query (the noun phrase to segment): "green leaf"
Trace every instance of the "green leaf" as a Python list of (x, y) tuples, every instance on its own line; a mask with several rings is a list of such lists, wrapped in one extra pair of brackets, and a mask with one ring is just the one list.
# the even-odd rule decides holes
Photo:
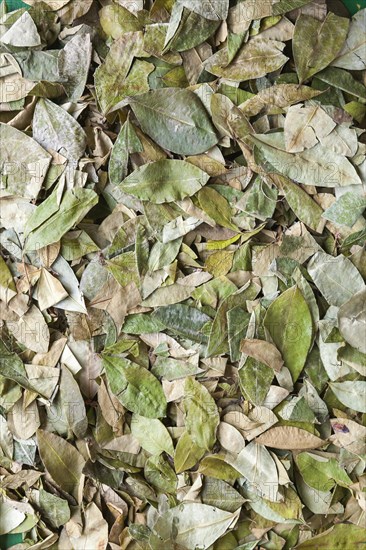
[(349, 487), (352, 483), (352, 481), (336, 459), (332, 458), (327, 459), (327, 458), (308, 452), (304, 452), (297, 455), (295, 459), (296, 464), (305, 482), (311, 487), (319, 490), (320, 486), (322, 491), (327, 491), (333, 488), (336, 483), (344, 487)]
[(205, 449), (202, 448), (194, 442), (190, 434), (186, 430), (181, 436), (178, 441), (176, 448), (174, 458), (175, 470), (178, 474), (193, 467), (202, 457), (205, 453)]
[(362, 526), (346, 523), (340, 523), (333, 526), (325, 532), (304, 541), (300, 543), (297, 547), (298, 550), (312, 549), (315, 547), (321, 547), (332, 548), (332, 550), (352, 550), (356, 546), (364, 543), (364, 530)]
[(131, 433), (139, 442), (143, 449), (154, 455), (159, 455), (164, 451), (172, 457), (174, 454), (174, 447), (169, 432), (160, 420), (147, 418), (134, 414), (132, 418), (131, 427)]
[(202, 153), (215, 145), (218, 141), (215, 130), (204, 106), (196, 94), (188, 90), (172, 88), (164, 88), (134, 97), (131, 101), (131, 107), (139, 122), (143, 131), (149, 135), (160, 146), (172, 152), (184, 155), (192, 155)]
[(143, 39), (141, 31), (135, 33), (129, 33), (121, 37), (113, 43), (103, 64), (96, 70), (94, 78), (98, 101), (104, 114), (107, 114), (117, 108), (119, 104), (125, 100), (131, 95), (142, 94), (148, 90), (147, 76), (153, 71), (154, 67), (151, 63), (133, 59), (142, 53)]
[(132, 12), (121, 5), (115, 4), (109, 5), (102, 8), (99, 13), (100, 23), (105, 33), (114, 39), (118, 39), (124, 36), (125, 34), (141, 30), (142, 26), (136, 16)]
[(339, 53), (345, 42), (347, 36), (349, 25), (349, 20), (338, 16), (329, 12), (323, 22), (309, 15), (301, 14), (298, 18), (296, 22), (293, 43), (293, 52), (297, 73), (299, 77), (300, 84), (329, 65)]
[(32, 225), (37, 228), (29, 232), (26, 242), (25, 251), (37, 250), (60, 240), (65, 233), (82, 220), (87, 213), (98, 201), (98, 197), (96, 193), (89, 189), (76, 188), (76, 189), (66, 191), (56, 212), (43, 222), (45, 212), (41, 209), (38, 220), (38, 211), (36, 211), (32, 218)]
[(259, 361), (252, 358), (253, 357), (248, 357), (243, 366), (239, 371), (239, 378), (240, 388), (244, 396), (256, 405), (262, 405), (267, 395), (274, 377), (274, 372), (272, 368)]
[(37, 431), (37, 437), (41, 459), (46, 469), (55, 482), (65, 491), (74, 497), (77, 502), (81, 502), (84, 478), (82, 471), (85, 464), (85, 460), (75, 447), (57, 435), (41, 429)]
[(326, 209), (322, 215), (322, 217), (335, 223), (338, 225), (343, 225), (351, 227), (355, 224), (366, 208), (366, 196), (349, 191), (341, 195), (330, 207)]
[(329, 67), (317, 74), (317, 78), (326, 83), (338, 89), (362, 99), (366, 99), (366, 87), (360, 82), (353, 77), (350, 73), (343, 69), (334, 67)]
[(62, 499), (59, 497), (44, 490), (45, 489), (40, 489), (38, 497), (37, 504), (41, 511), (43, 516), (54, 528), (58, 528), (68, 522), (70, 518), (70, 509), (66, 500)]
[(162, 160), (144, 165), (133, 172), (123, 180), (121, 187), (127, 193), (135, 196), (143, 200), (149, 200), (158, 204), (180, 200), (195, 193), (205, 185), (209, 178), (209, 176), (199, 168), (187, 162), (179, 160)]
[(177, 489), (177, 485), (178, 481), (175, 473), (163, 455), (158, 456), (151, 456), (146, 462), (144, 472), (146, 480), (158, 490), (164, 493), (175, 493)]
[(314, 423), (316, 419), (315, 415), (312, 409), (311, 409), (304, 396), (295, 397), (285, 404), (283, 408), (279, 412), (280, 417), (287, 421), (291, 422), (295, 422)]
[(159, 320), (168, 330), (181, 336), (197, 342), (207, 341), (207, 337), (203, 332), (204, 325), (212, 320), (209, 316), (197, 309), (183, 304), (175, 304), (158, 308), (153, 312), (153, 317)]
[(240, 343), (242, 339), (246, 334), (247, 330), (250, 320), (250, 314), (241, 307), (237, 306), (229, 310), (226, 315), (227, 319), (228, 339), (229, 346), (230, 350), (230, 356), (232, 361), (238, 361), (241, 355), (240, 350)]
[(320, 251), (313, 256), (308, 265), (307, 269), (314, 282), (329, 304), (340, 307), (353, 297), (353, 295), (365, 288), (365, 284), (362, 277), (356, 268), (349, 259), (342, 255), (335, 257)]
[(309, 194), (298, 185), (286, 177), (274, 174), (268, 176), (283, 193), (290, 207), (298, 218), (306, 225), (315, 231), (320, 231), (322, 228), (322, 221), (323, 211), (321, 207), (313, 200)]
[(132, 124), (127, 120), (123, 125), (118, 135), (111, 154), (109, 165), (109, 180), (114, 185), (120, 184), (126, 176), (128, 171), (128, 160), (130, 154), (135, 153), (142, 152), (143, 148), (141, 142), (138, 137)]
[(237, 231), (237, 227), (231, 220), (233, 213), (228, 201), (218, 192), (214, 189), (210, 187), (204, 187), (198, 192), (197, 197), (200, 207), (217, 223), (222, 226)]
[(276, 346), (281, 353), (285, 365), (290, 371), (294, 383), (299, 376), (303, 368), (313, 340), (313, 327), (311, 315), (309, 308), (300, 290), (295, 286), (282, 293), (269, 307), (264, 320), (264, 324)]
[(230, 485), (221, 480), (208, 477), (205, 477), (203, 488), (200, 494), (203, 504), (207, 504), (232, 513), (245, 503), (243, 497)]
[(216, 432), (219, 422), (219, 414), (214, 400), (207, 389), (193, 378), (187, 378), (185, 385), (185, 394), (183, 403), (185, 414), (185, 423), (187, 431), (198, 446), (209, 451), (216, 442)]
[(0, 256), (0, 294), (1, 300), (7, 302), (17, 294), (16, 289), (15, 283), (12, 275), (4, 259)]
[(122, 358), (104, 355), (103, 358), (103, 364), (112, 393), (116, 396), (119, 401), (129, 410), (147, 418), (157, 418), (164, 417), (166, 413), (166, 399), (162, 387), (159, 382), (148, 370), (141, 366), (126, 359)]

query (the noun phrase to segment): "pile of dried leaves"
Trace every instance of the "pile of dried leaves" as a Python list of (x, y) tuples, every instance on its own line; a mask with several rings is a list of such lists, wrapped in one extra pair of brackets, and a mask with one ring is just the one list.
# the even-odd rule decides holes
[(26, 0), (29, 8), (8, 12), (3, 0), (0, 21), (1, 189), (0, 500), (0, 535), (23, 534), (23, 541), (13, 549), (214, 550), (353, 548), (364, 541), (365, 503), (366, 276), (365, 161), (366, 64), (365, 9), (351, 19), (329, 11), (326, 1), (286, 0)]

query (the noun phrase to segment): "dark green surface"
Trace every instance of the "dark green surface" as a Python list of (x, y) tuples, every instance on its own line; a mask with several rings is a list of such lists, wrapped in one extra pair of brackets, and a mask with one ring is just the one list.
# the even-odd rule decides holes
[(366, 8), (366, 0), (343, 0), (344, 5), (346, 6), (350, 14), (352, 15), (354, 14), (361, 9), (362, 9)]
[(5, 0), (8, 8), (8, 11), (13, 11), (17, 9), (24, 8), (29, 8), (29, 5), (25, 4), (22, 0)]
[(23, 538), (22, 534), (15, 534), (13, 535), (1, 535), (0, 538), (0, 550), (6, 550), (11, 547), (22, 542)]

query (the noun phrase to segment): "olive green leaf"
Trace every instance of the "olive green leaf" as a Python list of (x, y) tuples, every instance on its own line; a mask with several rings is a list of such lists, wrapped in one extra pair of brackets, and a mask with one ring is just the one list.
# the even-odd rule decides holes
[(239, 372), (239, 378), (240, 388), (244, 396), (256, 405), (262, 405), (268, 393), (275, 374), (271, 367), (257, 360), (252, 357), (248, 357)]
[(185, 161), (179, 160), (164, 160), (166, 159), (144, 165), (133, 172), (122, 181), (121, 188), (127, 193), (135, 196), (140, 199), (160, 204), (166, 202), (171, 202), (184, 199), (185, 197), (193, 195), (205, 185), (209, 178), (207, 174), (199, 168)]
[(291, 181), (290, 179), (280, 175), (272, 174), (269, 177), (272, 182), (282, 191), (290, 207), (296, 215), (302, 222), (313, 230), (320, 232), (323, 226), (322, 219), (323, 215), (323, 211), (322, 209), (301, 186)]
[(145, 368), (127, 359), (105, 355), (103, 357), (103, 366), (105, 370), (108, 382), (112, 392), (123, 405), (129, 410), (147, 418), (160, 418), (165, 416), (166, 410), (166, 399), (162, 387), (157, 379)]
[(47, 219), (43, 221), (43, 212), (39, 211), (39, 219), (37, 210), (32, 218), (34, 230), (30, 231), (26, 241), (25, 250), (37, 250), (60, 240), (63, 235), (70, 229), (82, 220), (87, 213), (98, 201), (98, 197), (96, 193), (90, 189), (85, 189), (77, 188), (75, 189), (66, 191), (56, 212)]
[(0, 298), (5, 302), (7, 302), (17, 294), (16, 289), (15, 283), (12, 275), (5, 261), (1, 255), (0, 260)]
[(297, 380), (303, 368), (313, 340), (313, 327), (311, 315), (309, 308), (301, 292), (296, 285), (281, 294), (268, 308), (264, 321), (264, 325), (282, 356), (284, 361), (284, 365), (288, 368), (292, 376), (293, 381)]
[(224, 48), (207, 60), (205, 64), (205, 69), (209, 72), (215, 75), (232, 81), (239, 82), (245, 80), (258, 78), (264, 76), (268, 73), (278, 70), (285, 64), (288, 58), (282, 53), (286, 44), (277, 40), (263, 39), (257, 40), (251, 40), (242, 47), (237, 54), (232, 62), (228, 65), (228, 51)]
[(317, 74), (317, 78), (324, 82), (341, 90), (362, 99), (366, 99), (366, 87), (360, 82), (353, 77), (350, 73), (343, 69), (334, 67), (328, 67)]
[(326, 491), (332, 489), (336, 483), (344, 487), (349, 487), (352, 483), (352, 481), (339, 463), (333, 458), (327, 458), (308, 452), (304, 452), (297, 455), (295, 459), (296, 464), (305, 482), (310, 486), (316, 489), (321, 488), (322, 491)]
[(104, 62), (96, 71), (94, 77), (97, 97), (102, 110), (106, 114), (118, 107), (118, 104), (124, 100), (130, 95), (141, 94), (148, 90), (147, 78), (154, 68), (153, 64), (138, 60), (134, 61), (134, 58), (141, 54), (143, 43), (143, 37), (141, 32), (125, 34), (113, 43)]
[(245, 101), (240, 105), (240, 109), (248, 116), (254, 116), (262, 112), (269, 114), (275, 114), (292, 105), (303, 101), (312, 99), (321, 93), (321, 92), (308, 86), (293, 84), (288, 84), (284, 83), (268, 87), (261, 90), (255, 95)]
[(118, 135), (111, 154), (109, 165), (109, 180), (114, 185), (120, 184), (127, 175), (129, 155), (133, 153), (138, 153), (143, 151), (142, 145), (138, 137), (132, 124), (127, 120), (123, 125)]
[(362, 544), (364, 540), (364, 530), (362, 526), (351, 524), (341, 523), (333, 526), (326, 531), (318, 535), (300, 543), (296, 549), (303, 550), (314, 548), (314, 546), (324, 545), (335, 550), (350, 550), (356, 546), (354, 545)]
[(204, 326), (212, 320), (209, 316), (197, 309), (184, 304), (175, 304), (157, 308), (153, 314), (153, 318), (161, 322), (165, 328), (172, 332), (181, 336), (197, 342), (203, 341), (207, 341), (207, 337), (203, 331)]
[(180, 473), (193, 467), (202, 457), (205, 453), (205, 449), (202, 448), (194, 442), (191, 435), (186, 431), (181, 435), (178, 441), (175, 451), (174, 459), (175, 469), (176, 473)]
[(188, 90), (172, 88), (164, 88), (159, 90), (154, 90), (133, 98), (130, 103), (133, 111), (137, 118), (144, 132), (148, 134), (160, 146), (174, 153), (188, 155), (198, 154), (207, 151), (219, 141), (214, 128), (203, 104), (196, 94)]
[(349, 20), (338, 16), (329, 12), (323, 22), (309, 15), (301, 14), (296, 22), (293, 43), (293, 51), (294, 59), (298, 76), (301, 83), (309, 78), (329, 65), (339, 53), (345, 42), (349, 27)]
[(37, 430), (37, 437), (41, 459), (46, 469), (55, 482), (65, 491), (74, 497), (77, 502), (81, 502), (84, 479), (82, 472), (85, 462), (84, 458), (75, 447), (56, 434), (43, 430)]
[(187, 431), (198, 446), (205, 449), (210, 450), (216, 442), (216, 430), (219, 423), (219, 415), (216, 404), (209, 392), (205, 387), (193, 378), (187, 378), (185, 385), (185, 394), (183, 403), (185, 414), (185, 423)]
[(115, 4), (107, 5), (101, 9), (99, 13), (100, 23), (105, 33), (114, 39), (118, 39), (129, 33), (141, 30), (142, 26), (136, 16), (128, 9), (121, 5)]
[(140, 444), (145, 450), (154, 455), (159, 455), (164, 451), (173, 457), (174, 451), (172, 440), (167, 429), (160, 420), (148, 418), (134, 414), (132, 418), (131, 427), (131, 433), (138, 440)]

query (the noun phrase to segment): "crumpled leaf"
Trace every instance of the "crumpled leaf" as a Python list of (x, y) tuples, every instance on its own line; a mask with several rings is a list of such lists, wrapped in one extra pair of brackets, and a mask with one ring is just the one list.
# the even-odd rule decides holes
[(351, 18), (335, 2), (300, 0), (102, 0), (26, 0), (20, 10), (9, 0), (0, 5), (0, 126), (2, 151), (0, 189), (0, 422), (1, 548), (14, 536), (22, 536), (22, 547), (175, 550), (252, 550), (258, 548), (284, 550), (319, 546), (350, 549), (364, 541), (364, 495), (366, 338), (365, 333), (365, 172), (365, 8)]

